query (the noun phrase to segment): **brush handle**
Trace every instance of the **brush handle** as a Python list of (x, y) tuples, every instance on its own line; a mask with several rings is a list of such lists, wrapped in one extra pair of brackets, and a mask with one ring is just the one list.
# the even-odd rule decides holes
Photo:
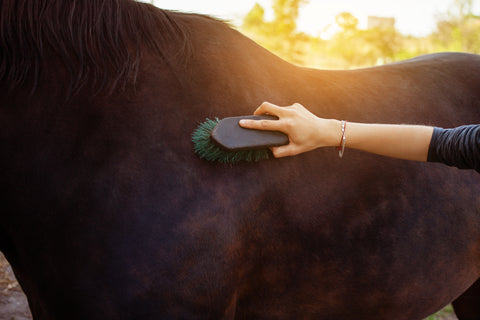
[(261, 149), (289, 144), (289, 140), (287, 135), (278, 131), (267, 131), (263, 130), (247, 129), (240, 126), (238, 122), (242, 119), (263, 120), (278, 120), (278, 117), (267, 115), (256, 116), (250, 115), (248, 116), (242, 116), (225, 118), (219, 121), (212, 131), (210, 136), (213, 141), (222, 148), (231, 151), (239, 151)]

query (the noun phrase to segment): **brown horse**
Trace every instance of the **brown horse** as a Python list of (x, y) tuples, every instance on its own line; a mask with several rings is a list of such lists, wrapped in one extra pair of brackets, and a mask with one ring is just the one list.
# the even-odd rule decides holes
[(0, 184), (1, 196), (0, 244), (26, 294), (35, 319), (383, 319), (421, 319), (453, 301), (460, 319), (479, 319), (480, 235), (480, 187), (478, 175), (439, 164), (426, 164), (390, 159), (349, 150), (340, 161), (334, 150), (324, 149), (291, 158), (227, 165), (200, 160), (192, 151), (191, 132), (206, 118), (250, 114), (264, 99), (282, 105), (300, 102), (321, 116), (353, 121), (432, 124), (446, 127), (480, 122), (480, 56), (457, 53), (436, 54), (385, 66), (351, 71), (325, 71), (299, 68), (278, 58), (222, 22), (204, 16), (165, 11), (130, 0), (0, 0)]

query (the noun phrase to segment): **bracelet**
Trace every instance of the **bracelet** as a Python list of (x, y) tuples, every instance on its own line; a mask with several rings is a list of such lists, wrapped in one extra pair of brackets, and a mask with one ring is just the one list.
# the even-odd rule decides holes
[(337, 148), (337, 149), (339, 153), (339, 157), (342, 158), (345, 150), (346, 140), (345, 132), (346, 128), (346, 125), (347, 121), (342, 120), (341, 123), (342, 137), (339, 145)]

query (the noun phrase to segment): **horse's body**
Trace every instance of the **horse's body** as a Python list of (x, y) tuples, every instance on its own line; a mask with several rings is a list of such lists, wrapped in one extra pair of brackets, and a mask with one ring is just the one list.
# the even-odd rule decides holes
[[(33, 27), (27, 23), (40, 9), (48, 12), (47, 0), (2, 0), (0, 46), (10, 48), (0, 62), (0, 99), (1, 193), (0, 248), (8, 258), (26, 294), (35, 319), (358, 319), (421, 319), (456, 299), (460, 319), (477, 319), (480, 314), (468, 309), (480, 302), (475, 296), (462, 295), (480, 276), (480, 186), (477, 174), (436, 164), (424, 164), (385, 158), (348, 150), (341, 161), (332, 149), (317, 150), (297, 157), (229, 166), (203, 161), (194, 155), (190, 139), (192, 131), (206, 118), (250, 114), (264, 99), (282, 105), (300, 102), (320, 116), (367, 122), (432, 124), (447, 127), (480, 122), (480, 57), (466, 54), (436, 54), (386, 66), (352, 71), (323, 71), (299, 68), (280, 60), (224, 24), (203, 16), (167, 12), (125, 0), (105, 0), (92, 33), (113, 29), (111, 39), (97, 36), (109, 43), (123, 43), (124, 58), (139, 66), (126, 69), (111, 82), (117, 61), (108, 59), (105, 69), (98, 60), (112, 48), (99, 49), (94, 35), (81, 47), (63, 43), (94, 22), (84, 19), (59, 37), (36, 36), (44, 45), (30, 44), (28, 36), (16, 41), (24, 28), (54, 34), (55, 27)], [(121, 38), (120, 27), (104, 17), (129, 17), (131, 30), (137, 29), (138, 37)], [(16, 55), (22, 57), (22, 43), (33, 52), (36, 62), (19, 58), (24, 71), (14, 70), (12, 42), (17, 44)], [(72, 23), (81, 8), (95, 9), (96, 1), (84, 0), (71, 7), (66, 19)], [(22, 25), (17, 34), (6, 27), (9, 23)], [(75, 63), (69, 63), (68, 51), (82, 66), (78, 71)], [(58, 33), (66, 22), (59, 20)], [(10, 17), (25, 14), (24, 20)], [(70, 76), (69, 69), (82, 73)]]

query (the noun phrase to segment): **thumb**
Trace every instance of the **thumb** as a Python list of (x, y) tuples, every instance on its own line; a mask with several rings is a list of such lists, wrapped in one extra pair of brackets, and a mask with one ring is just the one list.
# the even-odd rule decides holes
[(298, 152), (295, 152), (295, 149), (293, 145), (289, 144), (288, 145), (276, 147), (272, 147), (271, 150), (275, 158), (279, 158), (288, 156), (292, 156), (298, 154)]

